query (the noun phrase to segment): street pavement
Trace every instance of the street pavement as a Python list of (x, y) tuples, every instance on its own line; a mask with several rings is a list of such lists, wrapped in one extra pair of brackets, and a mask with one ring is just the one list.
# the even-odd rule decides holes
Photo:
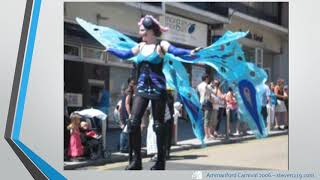
[[(288, 135), (277, 136), (263, 139), (259, 139), (246, 141), (242, 141), (241, 143), (229, 144), (218, 146), (212, 146), (204, 148), (181, 151), (172, 153), (172, 158), (167, 161), (167, 170), (288, 170)], [(117, 162), (119, 163), (105, 164), (107, 165), (85, 167), (79, 169), (86, 170), (123, 170), (127, 164), (127, 162)], [(150, 158), (143, 158), (143, 166), (144, 170), (149, 170), (154, 163), (155, 162), (150, 162)]]
[[(179, 119), (178, 122), (178, 139), (177, 137), (178, 142), (186, 141), (188, 140), (192, 140), (196, 138), (193, 132), (190, 122), (184, 119)], [(107, 146), (109, 151), (112, 152), (117, 152), (120, 150), (118, 149), (119, 143), (119, 139), (121, 131), (119, 128), (112, 128), (107, 131)], [(224, 134), (225, 130), (225, 122), (224, 120), (220, 122), (219, 129), (220, 134)], [(146, 136), (144, 137), (142, 137), (142, 146), (145, 146), (146, 144)], [(235, 123), (233, 123), (233, 127), (235, 127)], [(113, 125), (112, 127), (116, 127), (118, 126)]]
[[(77, 169), (90, 166), (96, 166), (121, 162), (126, 162), (128, 159), (128, 154), (120, 153), (118, 147), (120, 134), (121, 130), (118, 128), (109, 128), (107, 132), (107, 149), (111, 154), (110, 158), (105, 158), (107, 159), (102, 158), (97, 160), (91, 161), (93, 160), (88, 160), (77, 162), (67, 162), (69, 161), (64, 162), (64, 169), (66, 170)], [(200, 148), (203, 146), (199, 140), (194, 136), (191, 126), (189, 122), (182, 119), (178, 120), (178, 140), (177, 145), (172, 146), (171, 149), (172, 152), (189, 150), (191, 149)], [(254, 135), (249, 135), (243, 136), (232, 137), (228, 140), (221, 138), (216, 139), (212, 140), (206, 140), (205, 142), (206, 146), (214, 146), (235, 143), (242, 143), (243, 141), (255, 139)], [(277, 136), (289, 133), (287, 131), (271, 131), (269, 136)], [(219, 127), (220, 134), (224, 134), (225, 130), (225, 124), (223, 120)], [(147, 157), (146, 153), (146, 149), (143, 145), (142, 151), (142, 156)], [(142, 144), (145, 145), (146, 138), (142, 138)], [(171, 165), (175, 167), (177, 166), (173, 164), (168, 164), (169, 169)], [(207, 165), (202, 168), (207, 169)], [(110, 127), (118, 127), (114, 125)], [(148, 166), (148, 162), (146, 166)]]

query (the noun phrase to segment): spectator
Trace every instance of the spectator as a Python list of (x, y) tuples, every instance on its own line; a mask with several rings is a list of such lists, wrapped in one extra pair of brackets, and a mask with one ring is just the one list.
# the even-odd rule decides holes
[(120, 135), (120, 152), (124, 153), (128, 153), (129, 148), (128, 147), (128, 133), (124, 130), (127, 124), (127, 119), (130, 117), (132, 104), (134, 95), (135, 93), (135, 82), (133, 78), (129, 78), (128, 81), (128, 86), (122, 98), (121, 104), (120, 115), (120, 127), (122, 130), (121, 134)]
[(80, 124), (80, 134), (82, 145), (83, 145), (85, 150), (84, 149), (85, 154), (88, 154), (92, 160), (98, 159), (101, 155), (101, 135), (98, 135), (97, 132), (96, 132), (90, 128), (88, 123), (84, 121), (83, 120)]
[(277, 85), (275, 87), (275, 94), (277, 98), (277, 103), (275, 111), (276, 113), (276, 124), (275, 129), (281, 129), (279, 125), (279, 123), (281, 115), (284, 115), (285, 127), (283, 128), (287, 128), (288, 124), (287, 113), (287, 109), (284, 102), (287, 97), (284, 94), (284, 81), (283, 79), (279, 79), (277, 82)]
[(284, 96), (285, 96), (284, 100), (287, 110), (288, 114), (289, 112), (289, 105), (288, 101), (289, 97), (288, 98), (289, 94), (288, 86), (286, 86), (288, 85), (284, 86)]
[[(239, 122), (237, 116), (237, 111), (238, 107), (237, 103), (236, 98), (233, 91), (231, 87), (229, 87), (228, 91), (225, 98), (226, 100), (226, 109), (227, 115), (229, 122), (228, 124), (236, 124), (236, 133), (232, 135), (239, 135)], [(227, 133), (231, 134), (232, 126), (228, 127), (227, 128)]]
[(98, 95), (97, 103), (98, 109), (105, 113), (105, 114), (109, 114), (109, 107), (110, 103), (109, 102), (110, 96), (108, 90), (107, 92), (107, 87), (104, 87), (104, 88)]
[[(269, 130), (272, 130), (275, 122), (275, 107), (277, 103), (277, 98), (274, 92), (274, 89), (275, 87), (273, 82), (270, 82), (269, 87), (269, 93), (267, 94), (268, 100), (267, 108), (268, 112), (267, 122), (268, 126), (267, 124)], [(277, 123), (276, 126), (279, 126)]]
[[(215, 131), (218, 132), (219, 126), (219, 124), (222, 122), (224, 115), (225, 117), (226, 111), (225, 96), (222, 91), (221, 89), (221, 85), (219, 80), (215, 79), (213, 84), (214, 86), (213, 92), (217, 97), (218, 103), (217, 101), (218, 105), (218, 118), (217, 116), (218, 120), (217, 125)], [(219, 137), (218, 133), (217, 134)]]
[(284, 100), (286, 107), (287, 111), (286, 115), (287, 121), (285, 128), (286, 130), (288, 127), (289, 113), (289, 90), (287, 85), (285, 86), (284, 87), (284, 96), (285, 96)]
[(262, 115), (265, 126), (267, 127), (267, 121), (268, 113), (267, 109), (268, 99), (268, 95), (270, 94), (270, 90), (268, 86), (265, 84), (264, 83), (262, 91), (261, 104), (261, 115)]
[(212, 124), (211, 133), (214, 137), (215, 139), (218, 136), (216, 131), (214, 130), (217, 128), (218, 120), (219, 103), (219, 98), (217, 94), (217, 90), (216, 92), (214, 84), (215, 81), (212, 81), (210, 85), (210, 90), (211, 88), (210, 94), (212, 102)]
[(79, 126), (80, 128), (80, 115), (76, 114), (77, 113), (72, 113), (70, 116), (71, 122), (68, 126), (68, 130), (70, 130), (70, 139), (68, 152), (68, 156), (72, 158), (76, 158), (82, 156), (84, 152), (83, 149), (82, 143), (81, 142)]
[(211, 134), (211, 127), (212, 105), (210, 94), (209, 83), (209, 76), (206, 74), (205, 73), (202, 77), (202, 82), (197, 86), (197, 90), (200, 96), (200, 104), (201, 104), (204, 116), (203, 117), (204, 126), (205, 138), (207, 139), (215, 137)]

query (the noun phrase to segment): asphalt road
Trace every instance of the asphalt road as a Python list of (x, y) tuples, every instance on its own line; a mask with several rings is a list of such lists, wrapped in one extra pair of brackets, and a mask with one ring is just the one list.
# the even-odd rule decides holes
[[(172, 158), (167, 161), (166, 168), (168, 170), (263, 170), (261, 169), (270, 170), (288, 170), (288, 135), (281, 135), (283, 136), (272, 137), (264, 139), (253, 140), (245, 141), (233, 144), (226, 144), (198, 149), (194, 149), (172, 153)], [(95, 166), (83, 168), (81, 169), (101, 170), (123, 170), (127, 164), (127, 162), (121, 162), (119, 163), (107, 164), (103, 166)], [(143, 170), (149, 170), (154, 163), (150, 161), (148, 157), (143, 160)]]

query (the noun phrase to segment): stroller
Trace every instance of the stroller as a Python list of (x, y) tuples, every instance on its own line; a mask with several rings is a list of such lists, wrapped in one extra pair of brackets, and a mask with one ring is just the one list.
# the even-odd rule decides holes
[[(79, 111), (76, 112), (80, 115), (81, 115), (84, 120), (88, 123), (89, 127), (97, 133), (99, 137), (98, 139), (101, 144), (99, 147), (100, 147), (99, 151), (103, 157), (107, 159), (111, 157), (111, 152), (107, 150), (106, 136), (107, 116), (106, 114), (101, 111), (97, 109), (89, 108), (91, 109), (86, 109)], [(93, 154), (90, 154), (90, 159), (92, 155)]]

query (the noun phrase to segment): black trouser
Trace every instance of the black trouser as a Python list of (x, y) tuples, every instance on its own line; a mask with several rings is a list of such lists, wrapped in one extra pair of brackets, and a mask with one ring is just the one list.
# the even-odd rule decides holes
[[(141, 161), (141, 132), (140, 128), (141, 120), (143, 116), (148, 105), (150, 99), (137, 95), (134, 99), (131, 112), (131, 116), (129, 119), (129, 156), (129, 162), (136, 161)], [(158, 160), (164, 162), (165, 160), (165, 131), (164, 119), (165, 109), (166, 102), (164, 98), (163, 99), (151, 100), (152, 115), (154, 119), (153, 131), (155, 131), (157, 138)], [(132, 150), (134, 154), (134, 158), (132, 158)]]
[(215, 131), (218, 132), (219, 132), (220, 125), (222, 121), (223, 120), (225, 115), (226, 115), (226, 109), (221, 107), (219, 107), (218, 111), (218, 115), (217, 119), (218, 119), (217, 125)]
[(263, 118), (265, 126), (267, 126), (267, 120), (268, 114), (267, 107), (266, 106), (262, 106), (261, 109), (261, 114)]
[(173, 118), (171, 119), (166, 121), (165, 123), (167, 131), (167, 133), (166, 138), (167, 136), (166, 147), (167, 155), (169, 156), (171, 146), (172, 142), (172, 132), (173, 122)]

